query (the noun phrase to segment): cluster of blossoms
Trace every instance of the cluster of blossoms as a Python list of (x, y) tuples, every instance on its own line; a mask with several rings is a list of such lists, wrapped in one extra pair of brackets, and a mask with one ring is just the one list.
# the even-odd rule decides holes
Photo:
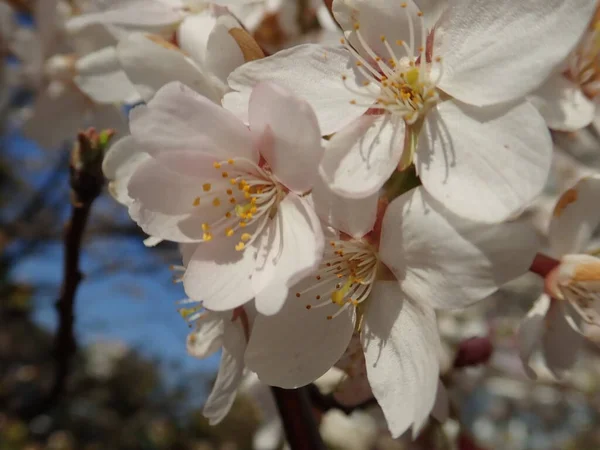
[[(373, 395), (379, 403), (394, 438), (409, 430), (416, 436), (431, 415), (443, 419), (448, 399), (439, 378), (441, 349), (436, 317), (437, 310), (462, 308), (489, 297), (504, 284), (527, 272), (540, 248), (535, 231), (520, 215), (543, 190), (554, 154), (550, 129), (573, 131), (593, 123), (600, 89), (600, 24), (594, 0), (537, 0), (500, 2), (492, 0), (334, 0), (330, 12), (317, 2), (310, 9), (328, 32), (311, 42), (294, 38), (297, 32), (289, 2), (250, 0), (123, 0), (91, 10), (71, 12), (59, 29), (77, 37), (74, 54), (53, 54), (45, 48), (35, 76), (41, 103), (61, 83), (60, 96), (79, 96), (87, 111), (143, 102), (129, 112), (129, 134), (111, 146), (103, 165), (113, 196), (127, 207), (131, 218), (149, 235), (148, 246), (164, 240), (180, 244), (183, 260), (178, 277), (187, 295), (180, 312), (194, 328), (187, 341), (189, 353), (202, 358), (222, 349), (220, 371), (204, 412), (214, 424), (227, 414), (246, 370), (267, 384), (291, 389), (309, 384), (336, 366), (348, 374), (343, 387), (349, 403)], [(540, 339), (548, 367), (559, 376), (572, 365), (584, 324), (600, 324), (596, 308), (600, 295), (600, 258), (583, 253), (599, 218), (600, 177), (590, 174), (562, 196), (549, 226), (552, 255), (562, 261), (547, 278), (545, 292), (525, 319), (519, 333), (525, 365)], [(257, 31), (267, 16), (276, 16), (290, 38), (282, 50), (257, 43)]]

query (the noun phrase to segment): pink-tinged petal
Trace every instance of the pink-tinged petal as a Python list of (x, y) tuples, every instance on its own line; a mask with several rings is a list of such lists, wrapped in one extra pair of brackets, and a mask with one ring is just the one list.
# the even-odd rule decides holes
[(243, 328), (238, 320), (234, 321), (224, 320), (225, 327), (223, 337), (223, 347), (219, 369), (216, 381), (203, 409), (203, 415), (208, 419), (210, 425), (215, 425), (221, 422), (231, 408), (236, 396), (238, 388), (242, 380), (244, 371), (244, 352), (246, 348), (246, 339)]
[(318, 216), (329, 225), (347, 234), (356, 238), (360, 238), (372, 230), (377, 217), (378, 199), (378, 193), (359, 199), (351, 199), (341, 196), (330, 189), (320, 176), (318, 177), (311, 192), (315, 210)]
[(447, 100), (428, 113), (418, 141), (416, 157), (417, 171), (426, 190), (450, 210), (466, 218), (492, 223), (504, 220), (524, 208), (544, 187), (552, 161), (552, 143), (550, 135), (543, 119), (531, 104), (523, 102), (483, 108), (478, 108)]
[(548, 127), (555, 130), (570, 132), (579, 130), (589, 125), (592, 121), (594, 117), (596, 109), (595, 103), (589, 100), (578, 85), (567, 79), (564, 75), (559, 73), (552, 76), (539, 88), (528, 96), (528, 100), (536, 107), (545, 120)]
[(531, 357), (541, 341), (544, 332), (546, 316), (550, 307), (551, 300), (548, 295), (542, 294), (536, 301), (530, 310), (520, 324), (517, 333), (519, 351), (519, 355), (522, 361), (525, 371), (530, 378), (536, 379), (537, 375), (531, 367), (530, 362)]
[(435, 308), (450, 309), (465, 307), (492, 294), (503, 284), (527, 272), (539, 247), (539, 243), (533, 228), (523, 221), (497, 224), (486, 224), (463, 219), (453, 214), (433, 199), (420, 187), (400, 196), (388, 206), (383, 221), (380, 248), (380, 259), (395, 275), (400, 282), (402, 290), (413, 299), (430, 304)]
[(161, 88), (147, 106), (142, 105), (133, 109), (130, 114), (130, 127), (132, 136), (150, 155), (167, 151), (190, 150), (211, 154), (222, 160), (237, 157), (242, 157), (258, 163), (258, 156), (253, 146), (253, 140), (250, 131), (231, 113), (185, 86), (175, 82)]
[(150, 157), (147, 153), (143, 152), (135, 143), (131, 136), (127, 136), (120, 139), (110, 146), (104, 157), (102, 166), (104, 175), (109, 181), (108, 189), (111, 194), (118, 202), (124, 205), (129, 205), (133, 200), (128, 194), (128, 185), (131, 177), (140, 165)]
[[(309, 298), (305, 295), (299, 298), (292, 291), (279, 314), (269, 316), (257, 315), (246, 353), (245, 360), (249, 369), (257, 373), (261, 381), (267, 384), (287, 388), (296, 388), (311, 383), (329, 370), (342, 355), (349, 343), (353, 330), (353, 309), (348, 309), (332, 320), (328, 320), (326, 316), (335, 314), (340, 308), (333, 304), (320, 308), (306, 309), (306, 304), (315, 302), (314, 297)], [(300, 291), (315, 283), (314, 276), (297, 284), (293, 289)]]
[(368, 377), (374, 395), (382, 409), (393, 438), (397, 438), (410, 428), (414, 437), (424, 425), (435, 403), (439, 373), (438, 355), (440, 344), (435, 313), (427, 304), (418, 304), (404, 295), (395, 281), (380, 281), (375, 283), (366, 315), (362, 337)]
[(309, 203), (299, 196), (289, 193), (283, 201), (278, 206), (277, 213), (268, 231), (262, 233), (258, 241), (257, 269), (253, 277), (252, 284), (256, 295), (255, 300), (256, 308), (261, 314), (270, 315), (277, 313), (281, 308), (288, 294), (289, 289), (303, 278), (317, 269), (322, 258), (324, 245), (324, 238), (319, 219)]
[(233, 309), (246, 303), (254, 297), (251, 280), (255, 267), (254, 249), (249, 248), (244, 251), (235, 251), (235, 240), (220, 238), (203, 243), (197, 247), (188, 264), (183, 280), (185, 291), (190, 298), (202, 301), (206, 308), (215, 311), (221, 311)]
[(75, 63), (75, 67), (77, 74), (73, 80), (78, 87), (95, 102), (102, 103), (121, 103), (133, 100), (136, 100), (137, 91), (122, 69), (118, 59), (115, 47), (105, 47), (105, 48), (89, 54), (81, 58)]
[[(392, 47), (397, 58), (407, 56), (412, 57), (417, 55), (407, 55), (401, 46), (396, 45), (396, 41), (404, 41), (408, 44), (412, 43), (415, 48), (426, 46), (426, 42), (421, 42), (422, 30), (423, 23), (417, 14), (419, 10), (414, 1), (398, 2), (383, 0), (333, 0), (332, 10), (335, 18), (344, 30), (347, 38), (354, 48), (358, 50), (363, 58), (373, 60), (359, 40), (358, 34), (377, 55), (387, 60), (393, 57), (388, 50), (382, 39), (382, 35)], [(417, 40), (413, 42), (415, 36)]]
[(297, 193), (307, 192), (312, 186), (315, 179), (318, 175), (318, 167), (323, 156), (323, 148), (321, 144), (321, 135), (315, 114), (307, 102), (296, 97), (287, 90), (272, 82), (265, 82), (257, 84), (250, 97), (249, 110), (249, 120), (250, 128), (255, 135), (260, 137), (260, 146), (259, 151), (269, 165), (274, 175), (289, 189)]
[[(225, 191), (230, 187), (229, 180), (222, 177), (220, 172), (211, 167), (214, 160), (201, 153), (192, 151), (186, 152), (173, 151), (155, 156), (138, 165), (128, 184), (128, 196), (134, 200), (129, 205), (129, 214), (146, 233), (159, 238), (183, 243), (200, 241), (203, 237), (203, 223), (212, 223), (224, 217), (227, 211), (231, 210), (231, 204), (225, 201)], [(216, 206), (213, 201), (219, 197), (217, 193), (224, 193)], [(208, 193), (204, 188), (206, 183), (210, 184)], [(225, 237), (222, 229), (223, 235), (219, 234), (214, 237)]]
[(448, 0), (449, 5), (436, 30), (436, 45), (435, 56), (443, 57), (444, 73), (438, 85), (444, 91), (461, 101), (474, 105), (483, 106), (515, 100), (539, 88), (557, 66), (561, 64), (582, 36), (594, 12), (596, 2), (588, 0), (513, 0), (501, 2), (493, 0)]
[(223, 317), (217, 313), (205, 312), (202, 318), (198, 320), (193, 331), (189, 333), (186, 342), (187, 351), (190, 355), (201, 359), (209, 356), (220, 350), (223, 344), (223, 336), (225, 328)]
[(575, 364), (579, 350), (583, 344), (583, 336), (573, 329), (573, 328), (568, 322), (564, 310), (565, 305), (557, 300), (553, 300), (546, 315), (545, 329), (542, 340), (542, 348), (545, 361), (548, 368), (556, 378), (562, 379)]
[(556, 257), (569, 253), (579, 253), (585, 250), (591, 239), (593, 233), (600, 223), (600, 208), (598, 208), (598, 200), (600, 196), (600, 175), (591, 175), (583, 178), (560, 197), (553, 211), (549, 229), (549, 240), (551, 249)]
[(176, 2), (156, 0), (121, 0), (118, 6), (100, 12), (84, 14), (75, 17), (69, 20), (67, 27), (72, 33), (93, 24), (115, 25), (130, 31), (145, 29), (153, 31), (158, 29), (171, 28), (184, 18), (186, 14), (180, 2)]
[(404, 122), (399, 118), (386, 114), (384, 115), (366, 115), (359, 118), (335, 135), (328, 141), (320, 169), (322, 177), (332, 190), (340, 195), (350, 198), (363, 198), (377, 193), (383, 185), (397, 168), (404, 148)]
[(196, 64), (179, 49), (158, 36), (139, 33), (133, 33), (120, 41), (117, 47), (117, 55), (125, 73), (145, 101), (149, 101), (159, 89), (171, 82), (179, 81), (195, 91), (216, 103), (220, 102), (220, 93), (215, 90), (211, 82)]
[(349, 102), (356, 99), (356, 91), (363, 88), (352, 75), (352, 61), (349, 52), (343, 48), (325, 47), (312, 44), (305, 44), (281, 51), (272, 56), (247, 63), (232, 72), (228, 79), (229, 86), (235, 91), (224, 95), (223, 106), (232, 111), (246, 123), (248, 123), (248, 104), (253, 87), (263, 81), (272, 81), (288, 89), (295, 95), (307, 101), (316, 113), (322, 135), (328, 135), (339, 130), (364, 113), (369, 107), (354, 105)]

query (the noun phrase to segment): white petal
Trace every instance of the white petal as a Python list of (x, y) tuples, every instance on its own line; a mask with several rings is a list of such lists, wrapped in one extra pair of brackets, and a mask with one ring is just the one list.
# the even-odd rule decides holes
[(68, 29), (73, 32), (95, 23), (116, 25), (128, 30), (153, 29), (172, 26), (185, 17), (183, 8), (177, 8), (173, 5), (179, 2), (167, 2), (159, 0), (122, 0), (118, 6), (96, 13), (83, 14), (70, 19), (68, 25)]
[(549, 238), (550, 246), (555, 256), (559, 256), (569, 253), (578, 253), (585, 250), (595, 230), (600, 223), (600, 208), (598, 208), (598, 200), (600, 196), (600, 175), (592, 175), (583, 178), (569, 190), (562, 194), (554, 209), (549, 228)]
[(360, 238), (372, 230), (376, 220), (378, 204), (378, 193), (359, 199), (349, 199), (333, 192), (319, 176), (312, 190), (312, 197), (314, 204), (315, 210), (321, 219), (331, 226), (356, 238)]
[[(359, 25), (359, 32), (368, 45), (377, 55), (387, 59), (392, 57), (380, 37), (384, 36), (388, 43), (395, 47), (397, 57), (408, 56), (412, 57), (414, 55), (407, 55), (402, 51), (402, 47), (395, 46), (396, 41), (401, 40), (413, 44), (413, 48), (425, 47), (427, 43), (420, 41), (423, 22), (416, 16), (419, 10), (415, 3), (411, 0), (403, 2), (406, 6), (402, 8), (398, 2), (383, 0), (334, 0), (332, 10), (335, 18), (344, 30), (349, 42), (361, 53), (364, 58), (372, 59), (359, 42), (355, 25)], [(413, 42), (413, 36), (417, 37), (417, 41)]]
[(368, 376), (374, 395), (382, 409), (393, 438), (397, 438), (412, 426), (413, 437), (417, 434), (425, 423), (435, 403), (439, 375), (438, 348), (440, 344), (435, 314), (431, 308), (423, 304), (417, 304), (403, 295), (396, 282), (376, 282), (371, 295), (362, 337)]
[(383, 220), (380, 250), (380, 258), (392, 271), (400, 282), (403, 291), (412, 298), (431, 303), (436, 308), (455, 308), (467, 306), (492, 294), (503, 284), (527, 272), (539, 246), (534, 230), (524, 222), (513, 222), (491, 225), (466, 220), (454, 215), (430, 197), (419, 187), (394, 200), (388, 207)]
[(222, 311), (236, 308), (251, 300), (255, 296), (252, 287), (251, 278), (256, 266), (254, 254), (255, 250), (250, 247), (243, 251), (235, 251), (236, 241), (225, 238), (216, 238), (209, 242), (205, 242), (198, 246), (188, 264), (183, 281), (186, 294), (192, 299), (201, 300), (206, 308), (216, 311)]
[(527, 314), (520, 324), (517, 333), (519, 351), (519, 355), (522, 361), (524, 369), (529, 377), (536, 379), (537, 375), (531, 367), (530, 362), (531, 356), (538, 346), (540, 342), (544, 332), (546, 316), (550, 307), (551, 298), (546, 294), (542, 294), (536, 301), (531, 309)]
[(323, 148), (321, 144), (321, 135), (316, 117), (309, 104), (305, 101), (293, 96), (289, 91), (272, 82), (258, 83), (251, 94), (249, 106), (249, 122), (252, 132), (257, 136), (262, 136), (260, 152), (270, 167), (274, 175), (289, 189), (298, 193), (303, 193), (309, 191), (318, 173), (318, 169), (323, 153)]
[(204, 316), (198, 321), (194, 330), (187, 335), (186, 346), (188, 354), (197, 358), (205, 358), (213, 354), (219, 350), (223, 344), (223, 336), (225, 328), (223, 317), (216, 313), (206, 312)]
[(314, 297), (307, 294), (297, 299), (295, 293), (316, 282), (312, 276), (294, 287), (280, 312), (272, 316), (257, 315), (245, 355), (247, 367), (256, 372), (263, 383), (287, 388), (296, 388), (314, 381), (332, 367), (342, 355), (348, 345), (354, 328), (352, 316), (354, 312), (350, 308), (331, 320), (327, 320), (327, 316), (335, 314), (340, 308), (333, 304), (320, 308), (306, 309), (306, 304), (315, 302)]
[(322, 258), (324, 245), (324, 238), (319, 219), (309, 203), (300, 197), (290, 193), (278, 206), (277, 215), (273, 220), (274, 225), (270, 227), (269, 233), (264, 233), (259, 242), (257, 268), (252, 281), (253, 288), (256, 295), (255, 302), (257, 310), (261, 313), (267, 315), (275, 314), (279, 311), (288, 295), (288, 290), (306, 276), (316, 270)]
[(193, 150), (214, 155), (222, 160), (235, 157), (241, 157), (258, 162), (258, 157), (254, 148), (251, 133), (236, 117), (226, 110), (179, 83), (170, 83), (159, 91), (147, 106), (140, 106), (133, 109), (130, 114), (130, 125), (131, 133), (138, 143), (150, 154), (168, 151), (183, 150)]
[[(316, 113), (321, 131), (325, 135), (338, 131), (365, 112), (368, 108), (350, 104), (350, 101), (356, 98), (355, 92), (361, 88), (352, 75), (350, 53), (343, 48), (323, 47), (312, 44), (306, 44), (293, 47), (279, 52), (272, 56), (247, 63), (232, 72), (228, 79), (230, 87), (236, 91), (226, 94), (223, 100), (223, 105), (248, 123), (248, 102), (253, 87), (261, 81), (272, 81), (288, 89), (297, 96), (307, 101)], [(347, 80), (342, 80), (342, 76), (347, 76)]]
[(544, 118), (549, 128), (560, 131), (575, 131), (585, 127), (591, 123), (595, 115), (596, 105), (586, 97), (579, 86), (567, 79), (564, 75), (559, 73), (552, 76), (538, 89), (528, 96), (529, 101), (536, 107)]
[(583, 343), (583, 339), (582, 335), (575, 331), (567, 321), (563, 308), (563, 304), (559, 301), (555, 300), (551, 304), (546, 317), (545, 330), (542, 341), (542, 347), (545, 361), (547, 366), (557, 379), (563, 378), (568, 371), (575, 365), (579, 349)]
[(440, 47), (435, 54), (443, 57), (444, 75), (438, 86), (452, 96), (464, 102), (480, 106), (514, 100), (538, 88), (558, 65), (562, 63), (581, 37), (594, 12), (595, 2), (587, 0), (513, 0), (501, 2), (494, 0), (449, 0), (449, 7), (436, 30), (436, 44)]
[(383, 115), (366, 115), (359, 118), (342, 130), (334, 135), (329, 141), (322, 161), (320, 171), (323, 178), (334, 192), (350, 198), (362, 198), (377, 193), (390, 176), (396, 170), (402, 154), (404, 145), (404, 124), (402, 120), (389, 114)]
[(552, 157), (552, 144), (549, 132), (542, 118), (534, 107), (527, 102), (482, 108), (478, 108), (447, 100), (428, 113), (418, 141), (416, 158), (417, 170), (424, 186), (430, 194), (458, 215), (486, 222), (497, 222), (505, 219), (525, 207), (543, 188), (550, 169)]
[(215, 102), (220, 102), (220, 95), (214, 90), (210, 81), (202, 72), (198, 66), (179, 49), (158, 36), (135, 33), (120, 41), (117, 47), (117, 56), (127, 76), (135, 86), (141, 96), (145, 101), (149, 101), (159, 89), (170, 82), (179, 81)]
[(234, 401), (239, 386), (242, 380), (244, 369), (243, 357), (246, 346), (246, 339), (242, 327), (238, 321), (225, 321), (225, 328), (223, 336), (223, 348), (219, 370), (215, 384), (211, 393), (208, 398), (203, 410), (203, 415), (209, 419), (209, 425), (217, 425), (228, 413)]
[[(258, 45), (254, 40), (241, 26), (234, 18), (228, 15), (224, 15), (219, 18), (208, 39), (206, 59), (206, 66), (211, 75), (217, 78), (223, 94), (229, 90), (227, 79), (233, 70), (241, 66), (245, 62), (247, 57), (249, 61), (259, 57), (265, 57)], [(244, 45), (238, 43), (238, 39), (242, 40)], [(245, 53), (250, 52), (253, 56)]]
[(122, 103), (134, 97), (138, 93), (122, 69), (117, 56), (115, 47), (108, 47), (89, 54), (77, 60), (75, 66), (77, 73), (73, 80), (77, 86), (93, 100), (100, 103)]
[(204, 68), (206, 58), (206, 54), (209, 36), (216, 23), (217, 18), (209, 8), (200, 13), (186, 17), (179, 26), (177, 30), (177, 41), (181, 50), (191, 57), (197, 63)]
[(136, 144), (131, 136), (127, 136), (120, 139), (110, 146), (104, 157), (102, 166), (104, 175), (109, 180), (109, 190), (112, 196), (120, 203), (124, 205), (129, 205), (133, 200), (128, 194), (128, 186), (130, 178), (140, 165), (150, 157), (147, 153), (143, 152)]

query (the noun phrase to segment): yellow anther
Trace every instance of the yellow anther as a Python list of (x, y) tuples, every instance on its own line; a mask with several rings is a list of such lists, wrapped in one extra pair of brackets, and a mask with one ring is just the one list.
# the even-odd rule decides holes
[(207, 223), (202, 223), (202, 225), (201, 226), (203, 231), (205, 232), (209, 231), (210, 227), (211, 226)]
[(239, 190), (243, 190), (243, 189), (246, 184), (243, 180), (242, 181), (238, 183), (238, 188)]
[(244, 196), (246, 199), (250, 199), (252, 197), (250, 193), (251, 192), (246, 192), (245, 191)]
[(230, 183), (231, 185), (235, 185), (237, 184), (237, 180), (233, 178), (230, 179)]
[(340, 38), (340, 42), (343, 46), (346, 42), (344, 38)]
[(229, 198), (229, 203), (232, 204), (236, 204), (236, 199), (234, 197), (230, 197), (232, 198)]
[(250, 209), (250, 214), (255, 214), (257, 212), (257, 208), (258, 207), (254, 206)]
[(228, 195), (233, 195), (233, 193), (232, 189), (227, 189), (226, 192)]
[(229, 174), (228, 173), (224, 171), (223, 173), (222, 171), (222, 177), (224, 178), (228, 178)]
[(247, 226), (247, 223), (242, 221), (240, 223), (239, 221), (239, 225), (242, 229), (243, 228)]
[(228, 159), (228, 161), (227, 161), (229, 165), (233, 165), (234, 164), (234, 160), (232, 159)]
[(402, 8), (406, 8), (407, 7), (407, 3), (406, 2), (402, 2), (404, 3), (400, 3), (402, 4), (400, 5)]
[(247, 233), (243, 233), (240, 239), (244, 242), (246, 242), (250, 240), (251, 238), (251, 234)]
[(196, 197), (193, 202), (193, 206), (195, 206), (196, 207), (200, 205), (200, 197)]
[(221, 203), (219, 198), (218, 197), (214, 199), (213, 198), (212, 205), (216, 207), (220, 206)]
[(396, 40), (396, 44), (400, 46), (403, 46), (404, 45), (404, 41), (402, 40)]
[(207, 232), (203, 233), (203, 240), (206, 241), (211, 241), (212, 239), (212, 234), (210, 232)]
[(353, 105), (355, 105), (357, 103), (356, 100), (355, 101), (354, 99), (349, 102), (349, 103)]
[(418, 11), (420, 12), (417, 12), (417, 16), (422, 17), (423, 16), (423, 12), (422, 11)]
[(235, 247), (235, 248), (237, 251), (241, 251), (245, 249), (245, 244), (243, 242), (239, 242)]
[(225, 233), (227, 237), (231, 237), (235, 232), (234, 231), (231, 227), (227, 227), (225, 231)]
[(210, 191), (211, 187), (211, 184), (209, 183), (205, 183), (204, 185), (203, 183), (203, 187), (202, 185), (204, 191), (206, 192)]
[(347, 80), (347, 76), (346, 75), (342, 75), (342, 77), (341, 77), (343, 81)]
[(228, 210), (225, 214), (226, 219), (227, 218), (231, 218), (232, 216), (231, 212), (229, 211)]
[(383, 35), (381, 35), (380, 38), (381, 42), (385, 42), (386, 41), (386, 37)]
[(218, 162), (214, 162), (213, 165), (214, 168), (217, 169), (221, 168), (221, 164)]
[(359, 30), (360, 28), (360, 26), (358, 22), (354, 23), (353, 26), (354, 30)]

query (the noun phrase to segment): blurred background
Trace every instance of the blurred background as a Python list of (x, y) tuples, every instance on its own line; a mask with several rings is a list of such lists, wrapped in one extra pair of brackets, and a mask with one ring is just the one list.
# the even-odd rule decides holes
[[(83, 275), (74, 303), (73, 328), (74, 342), (60, 338), (57, 304), (63, 280), (64, 228), (71, 215), (69, 165), (77, 130), (89, 127), (124, 129), (125, 111), (85, 110), (75, 121), (54, 97), (52, 81), (33, 69), (43, 64), (33, 2), (25, 0), (0, 0), (0, 50), (3, 60), (0, 76), (0, 439), (0, 450), (190, 449), (280, 449), (286, 445), (269, 391), (249, 375), (227, 419), (216, 427), (210, 427), (200, 412), (217, 371), (219, 355), (203, 360), (192, 359), (184, 350), (188, 326), (178, 313), (176, 301), (185, 296), (180, 285), (173, 282), (172, 266), (180, 263), (176, 246), (164, 244), (149, 248), (143, 245), (144, 235), (129, 219), (126, 211), (104, 191), (94, 202), (82, 245), (80, 265)], [(335, 383), (326, 377), (312, 389), (315, 415), (328, 448), (356, 450), (395, 449), (537, 449), (599, 449), (600, 441), (600, 362), (598, 355), (599, 330), (589, 330), (589, 342), (570, 378), (559, 383), (539, 365), (540, 378), (533, 382), (526, 377), (517, 354), (514, 330), (541, 290), (541, 282), (532, 274), (519, 279), (485, 302), (462, 312), (438, 317), (446, 349), (443, 378), (451, 394), (451, 416), (444, 425), (432, 423), (416, 443), (406, 439), (392, 440), (373, 400), (354, 407), (343, 407), (330, 395)], [(557, 156), (545, 195), (526, 212), (543, 239), (555, 198), (585, 172), (600, 167), (600, 139), (595, 127), (574, 134), (554, 133)], [(285, 41), (276, 12), (260, 17), (253, 32), (263, 47), (275, 49), (303, 39), (328, 39), (316, 20), (317, 10), (307, 7), (301, 34), (292, 41)]]

